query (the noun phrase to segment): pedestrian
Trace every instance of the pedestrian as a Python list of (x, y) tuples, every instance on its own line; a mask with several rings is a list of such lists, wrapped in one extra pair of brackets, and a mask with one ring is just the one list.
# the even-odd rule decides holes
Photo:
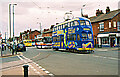
[(6, 42), (4, 45), (4, 49), (6, 50)]
[(113, 47), (115, 47), (115, 38), (113, 41)]
[(2, 51), (4, 51), (4, 44), (2, 42)]

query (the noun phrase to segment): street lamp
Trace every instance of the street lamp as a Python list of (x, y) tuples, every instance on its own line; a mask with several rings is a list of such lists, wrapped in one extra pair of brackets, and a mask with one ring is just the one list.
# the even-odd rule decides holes
[(9, 4), (9, 21), (10, 33), (10, 43), (11, 41), (11, 4)]
[[(42, 37), (42, 27), (41, 22), (38, 22), (36, 23), (40, 25), (40, 29), (41, 35)], [(37, 19), (39, 19), (38, 17)]]
[(83, 15), (82, 8), (86, 6), (86, 4), (84, 4), (81, 9), (81, 17), (83, 17)]
[(14, 37), (14, 5), (18, 5), (17, 4), (13, 4), (13, 56), (14, 54), (15, 47), (14, 42), (15, 38)]

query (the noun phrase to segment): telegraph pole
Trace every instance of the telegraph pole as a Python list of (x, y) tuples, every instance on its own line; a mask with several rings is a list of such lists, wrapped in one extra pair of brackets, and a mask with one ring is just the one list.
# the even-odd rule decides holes
[(15, 38), (14, 37), (14, 5), (18, 5), (17, 4), (13, 4), (13, 56), (14, 54), (15, 47), (14, 42)]
[(10, 42), (11, 40), (11, 4), (9, 4), (9, 21), (10, 33)]
[(5, 33), (5, 44), (6, 42), (6, 31)]

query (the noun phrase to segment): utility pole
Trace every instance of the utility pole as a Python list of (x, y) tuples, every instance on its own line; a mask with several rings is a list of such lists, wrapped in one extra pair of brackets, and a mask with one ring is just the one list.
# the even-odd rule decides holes
[(10, 33), (10, 43), (11, 41), (11, 4), (9, 4), (9, 21)]
[(6, 42), (6, 31), (5, 33), (5, 44)]
[(13, 4), (13, 56), (14, 54), (15, 47), (14, 42), (15, 38), (14, 37), (14, 5), (18, 5), (17, 4)]
[(41, 37), (42, 35), (42, 28), (41, 23), (39, 23), (40, 25)]
[(81, 17), (83, 17), (83, 12), (82, 8), (86, 6), (86, 4), (84, 4), (81, 9)]

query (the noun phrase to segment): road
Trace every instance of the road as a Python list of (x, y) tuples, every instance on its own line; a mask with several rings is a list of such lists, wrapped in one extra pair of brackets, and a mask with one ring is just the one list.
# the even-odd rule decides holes
[(118, 75), (118, 60), (119, 62), (118, 56), (118, 52), (119, 54), (118, 50), (113, 49), (99, 48), (95, 49), (95, 53), (91, 54), (83, 54), (67, 52), (59, 51), (54, 51), (51, 49), (38, 49), (34, 47), (28, 47), (26, 52), (23, 52), (23, 56), (24, 56), (32, 60), (36, 63), (40, 65), (44, 68), (49, 71), (55, 75)]

